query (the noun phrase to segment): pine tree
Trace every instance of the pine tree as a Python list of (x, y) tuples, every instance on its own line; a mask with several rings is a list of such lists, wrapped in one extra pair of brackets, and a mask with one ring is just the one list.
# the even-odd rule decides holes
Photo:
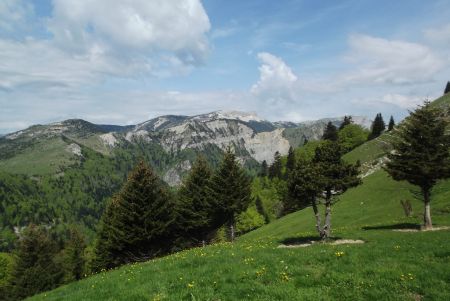
[(204, 245), (207, 240), (207, 236), (218, 226), (215, 218), (217, 215), (217, 205), (214, 200), (210, 195), (210, 184), (212, 172), (206, 160), (203, 156), (199, 156), (193, 165), (189, 174), (178, 191), (179, 198), (177, 223), (179, 226), (180, 231), (183, 235), (182, 239), (189, 246), (197, 245), (200, 241)]
[(261, 165), (261, 169), (259, 175), (260, 177), (264, 177), (268, 176), (268, 167), (266, 159), (265, 161), (264, 159)]
[(289, 176), (287, 184), (287, 196), (283, 204), (285, 213), (290, 213), (304, 208), (308, 206), (312, 206), (316, 219), (316, 227), (320, 235), (322, 226), (318, 209), (318, 198), (321, 194), (323, 189), (320, 179), (320, 176), (317, 169), (312, 162), (305, 160), (301, 160), (296, 164), (295, 168)]
[(371, 128), (372, 130), (368, 138), (369, 141), (378, 137), (382, 134), (386, 127), (386, 126), (381, 113), (378, 113), (375, 118)]
[(338, 132), (336, 126), (333, 125), (332, 122), (328, 122), (328, 123), (324, 131), (322, 138), (324, 140), (337, 141), (338, 137)]
[(339, 130), (342, 130), (344, 127), (353, 123), (352, 116), (344, 116), (344, 119), (339, 128)]
[(423, 198), (424, 206), (424, 229), (432, 229), (431, 211), (430, 213), (431, 191), (437, 181), (450, 177), (450, 160), (449, 156), (450, 140), (450, 135), (446, 133), (446, 129), (449, 125), (448, 119), (441, 113), (441, 109), (433, 107), (430, 102), (425, 102), (425, 104), (412, 112), (399, 129), (398, 138), (393, 144), (395, 150), (388, 155), (389, 161), (385, 167), (394, 180), (400, 181), (405, 180), (412, 184), (420, 187)]
[(444, 95), (448, 93), (450, 93), (450, 81), (449, 81), (446, 86), (444, 93)]
[(388, 131), (392, 131), (393, 130), (395, 126), (395, 122), (393, 116), (391, 116), (390, 119), (388, 127)]
[(274, 155), (274, 161), (269, 168), (269, 177), (270, 179), (277, 178), (282, 178), (282, 165), (281, 156), (279, 152), (277, 150)]
[(117, 199), (115, 195), (112, 200), (108, 203), (104, 212), (100, 220), (99, 227), (97, 234), (97, 238), (94, 247), (94, 255), (92, 260), (90, 264), (90, 269), (95, 272), (98, 272), (104, 269), (111, 269), (121, 264), (120, 253), (113, 241), (114, 233), (114, 227), (113, 227), (115, 215), (117, 211)]
[(100, 256), (104, 254), (105, 258), (100, 258), (98, 263), (102, 263), (102, 259), (106, 265), (101, 268), (109, 268), (128, 263), (145, 260), (166, 253), (170, 249), (172, 241), (170, 230), (174, 217), (174, 205), (163, 183), (151, 169), (142, 160), (130, 174), (126, 183), (110, 204), (109, 209), (105, 212), (106, 216), (99, 234), (98, 249), (95, 253)]
[(286, 168), (286, 173), (289, 174), (295, 167), (295, 163), (296, 161), (294, 149), (290, 145), (287, 157)]
[(12, 294), (14, 298), (20, 299), (48, 290), (53, 289), (61, 283), (63, 272), (60, 266), (55, 262), (55, 256), (58, 250), (56, 244), (50, 237), (48, 233), (44, 228), (33, 225), (29, 225), (22, 233), (15, 251), (16, 261), (12, 277)]
[(74, 227), (70, 229), (70, 235), (69, 239), (66, 243), (64, 250), (64, 259), (65, 281), (68, 282), (75, 281), (81, 279), (84, 273), (85, 269), (85, 260), (84, 253), (86, 246), (85, 240), (81, 232), (76, 228)]
[(348, 164), (342, 160), (342, 154), (343, 152), (339, 144), (335, 142), (328, 142), (317, 147), (313, 160), (314, 168), (318, 175), (317, 182), (322, 188), (325, 205), (325, 219), (324, 226), (318, 229), (320, 235), (322, 239), (326, 239), (330, 237), (331, 233), (331, 208), (334, 197), (344, 192), (349, 188), (359, 185), (362, 182), (358, 176), (358, 169), (357, 165)]
[(238, 214), (246, 210), (251, 202), (251, 182), (249, 177), (237, 161), (236, 156), (229, 147), (225, 153), (222, 161), (219, 167), (214, 174), (211, 181), (211, 194), (218, 204), (219, 211), (218, 220), (222, 225), (226, 224), (230, 230), (230, 240), (234, 242), (235, 230), (235, 220)]

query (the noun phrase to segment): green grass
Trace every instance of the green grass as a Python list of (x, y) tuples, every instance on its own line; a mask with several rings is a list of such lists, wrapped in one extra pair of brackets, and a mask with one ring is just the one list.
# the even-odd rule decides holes
[[(319, 243), (306, 248), (276, 248), (284, 241), (300, 241), (317, 237), (314, 227), (314, 217), (310, 208), (296, 212), (243, 236), (235, 244), (223, 244), (184, 251), (173, 255), (143, 263), (125, 266), (115, 270), (101, 273), (34, 297), (29, 300), (257, 300), (450, 300), (450, 257), (449, 230), (430, 232), (397, 232), (393, 229), (414, 226), (421, 224), (422, 203), (413, 197), (414, 188), (406, 183), (393, 182), (384, 171), (380, 170), (365, 178), (363, 184), (346, 192), (333, 207), (333, 235), (337, 237), (365, 240), (365, 244), (337, 246)], [(450, 180), (438, 184), (433, 191), (432, 202), (432, 213), (435, 226), (450, 226)], [(384, 146), (390, 136), (384, 135), (359, 147), (346, 156), (346, 161), (370, 163), (385, 155), (389, 149)], [(414, 214), (409, 218), (405, 217), (399, 200), (411, 200)], [(450, 96), (446, 96), (436, 102), (448, 103)]]
[[(318, 244), (307, 248), (281, 249), (276, 247), (286, 239), (301, 239), (317, 235), (314, 231), (314, 219), (310, 208), (294, 213), (241, 237), (237, 243), (217, 245), (185, 251), (169, 256), (144, 263), (125, 266), (113, 271), (101, 273), (37, 296), (30, 300), (339, 300), (414, 300), (421, 297), (425, 300), (448, 300), (450, 296), (450, 247), (448, 243), (449, 231), (405, 233), (391, 231), (398, 225), (408, 223), (419, 224), (422, 210), (421, 203), (413, 198), (409, 190), (411, 186), (390, 180), (384, 172), (380, 171), (368, 177), (363, 185), (348, 191), (333, 208), (333, 236), (365, 240), (366, 244), (337, 246)], [(434, 222), (439, 225), (450, 225), (450, 182), (442, 182), (435, 188), (433, 203)], [(410, 198), (413, 204), (414, 217), (404, 218), (399, 199)], [(342, 256), (337, 256), (336, 252), (344, 252)]]
[(68, 144), (60, 138), (55, 138), (51, 139), (45, 140), (43, 142), (34, 144), (20, 153), (11, 158), (0, 161), (0, 169), (3, 171), (15, 174), (40, 175), (54, 174), (60, 171), (62, 166), (63, 167), (71, 165), (77, 162), (76, 156), (67, 149)]

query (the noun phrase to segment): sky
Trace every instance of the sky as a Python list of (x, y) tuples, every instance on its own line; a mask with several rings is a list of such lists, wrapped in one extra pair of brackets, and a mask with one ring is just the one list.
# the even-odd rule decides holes
[(388, 119), (392, 114), (398, 121), (426, 99), (433, 99), (441, 95), (450, 76), (450, 0), (444, 0), (340, 0), (280, 0), (274, 1), (246, 0), (0, 0), (0, 134), (12, 132), (34, 124), (44, 124), (72, 118), (80, 118), (99, 124), (136, 124), (163, 114), (193, 115), (219, 110), (238, 110), (257, 113), (260, 117), (273, 121), (301, 121), (348, 115), (363, 115), (373, 118), (379, 111)]

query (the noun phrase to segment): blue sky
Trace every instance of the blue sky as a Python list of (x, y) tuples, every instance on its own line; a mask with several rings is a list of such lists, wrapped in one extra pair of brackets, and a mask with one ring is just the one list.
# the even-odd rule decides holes
[(450, 1), (365, 1), (361, 0), (335, 1), (187, 0), (96, 0), (1, 0), (0, 5), (0, 133), (12, 132), (33, 124), (52, 122), (70, 118), (81, 118), (98, 123), (133, 124), (164, 114), (199, 114), (221, 109), (255, 111), (265, 119), (300, 121), (348, 114), (373, 116), (378, 112), (400, 118), (425, 99), (439, 96), (450, 77)]

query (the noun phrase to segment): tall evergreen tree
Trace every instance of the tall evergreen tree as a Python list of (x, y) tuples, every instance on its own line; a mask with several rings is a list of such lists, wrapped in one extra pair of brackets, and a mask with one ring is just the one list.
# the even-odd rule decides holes
[(282, 178), (282, 165), (281, 156), (279, 152), (277, 150), (274, 155), (274, 162), (270, 165), (269, 170), (269, 178), (273, 179), (274, 178)]
[(72, 227), (70, 230), (69, 240), (66, 242), (64, 250), (64, 259), (65, 281), (68, 282), (75, 281), (81, 279), (84, 273), (85, 269), (85, 260), (84, 253), (86, 246), (85, 240), (82, 233), (76, 228)]
[(328, 122), (328, 123), (324, 131), (322, 138), (324, 140), (337, 141), (338, 139), (338, 132), (336, 126), (333, 125), (332, 122)]
[(342, 130), (344, 127), (353, 123), (352, 116), (344, 116), (344, 120), (343, 121), (339, 127), (339, 130)]
[(295, 167), (295, 163), (296, 161), (294, 149), (290, 145), (287, 157), (286, 168), (286, 173), (289, 174)]
[(217, 215), (217, 205), (210, 194), (210, 184), (212, 172), (206, 160), (203, 156), (199, 156), (193, 165), (189, 174), (180, 187), (178, 194), (179, 203), (177, 212), (178, 214), (177, 223), (180, 229), (179, 231), (183, 234), (182, 240), (186, 242), (188, 246), (196, 245), (201, 241), (203, 245), (207, 242), (207, 237), (218, 225), (215, 219)]
[[(105, 212), (106, 216), (102, 226), (106, 229), (100, 231), (98, 245), (104, 243), (105, 247), (100, 247), (96, 254), (105, 254), (107, 259), (111, 256), (112, 261), (108, 260), (103, 268), (109, 268), (123, 264), (144, 260), (166, 253), (170, 249), (172, 237), (170, 231), (174, 217), (174, 205), (165, 186), (147, 164), (141, 161), (130, 174), (127, 181), (110, 205), (110, 209)], [(107, 241), (103, 243), (104, 235)]]
[(211, 181), (211, 194), (218, 204), (219, 214), (218, 219), (222, 225), (225, 224), (230, 228), (230, 240), (234, 242), (235, 234), (235, 220), (237, 215), (247, 209), (251, 201), (251, 180), (244, 170), (237, 161), (236, 157), (232, 150), (228, 148), (225, 153), (222, 161), (219, 167), (214, 174)]
[(268, 176), (268, 165), (266, 160), (263, 160), (262, 164), (261, 165), (261, 169), (259, 175), (260, 177), (264, 177)]
[(369, 134), (368, 140), (370, 140), (374, 139), (378, 137), (382, 134), (386, 127), (386, 126), (381, 113), (378, 113), (375, 118), (372, 124), (371, 131), (370, 136)]
[(325, 206), (325, 219), (323, 227), (319, 229), (319, 233), (322, 239), (326, 239), (330, 237), (331, 233), (331, 207), (335, 196), (344, 192), (349, 188), (359, 185), (362, 182), (358, 176), (358, 169), (357, 165), (349, 164), (342, 160), (342, 154), (343, 152), (339, 144), (335, 142), (328, 142), (317, 147), (313, 161), (318, 177), (317, 183), (322, 187)]
[(30, 225), (22, 233), (15, 251), (16, 261), (12, 277), (12, 296), (17, 299), (22, 299), (26, 297), (31, 296), (40, 292), (52, 289), (61, 283), (63, 274), (61, 267), (55, 260), (55, 256), (58, 250), (56, 244), (50, 237), (47, 231), (43, 227), (39, 227), (34, 225)]
[(395, 126), (395, 122), (393, 116), (391, 116), (390, 119), (388, 126), (388, 131), (392, 131), (393, 130)]
[(444, 95), (448, 93), (450, 93), (450, 81), (448, 83), (447, 81), (446, 89), (445, 87)]
[(412, 184), (420, 187), (423, 198), (424, 206), (424, 229), (432, 229), (432, 224), (430, 206), (432, 189), (438, 180), (450, 177), (450, 159), (449, 155), (450, 141), (450, 135), (446, 132), (449, 122), (440, 109), (432, 106), (430, 102), (425, 102), (425, 104), (412, 112), (399, 129), (398, 138), (393, 142), (394, 151), (388, 155), (389, 161), (385, 167), (394, 180), (400, 181), (405, 180)]

